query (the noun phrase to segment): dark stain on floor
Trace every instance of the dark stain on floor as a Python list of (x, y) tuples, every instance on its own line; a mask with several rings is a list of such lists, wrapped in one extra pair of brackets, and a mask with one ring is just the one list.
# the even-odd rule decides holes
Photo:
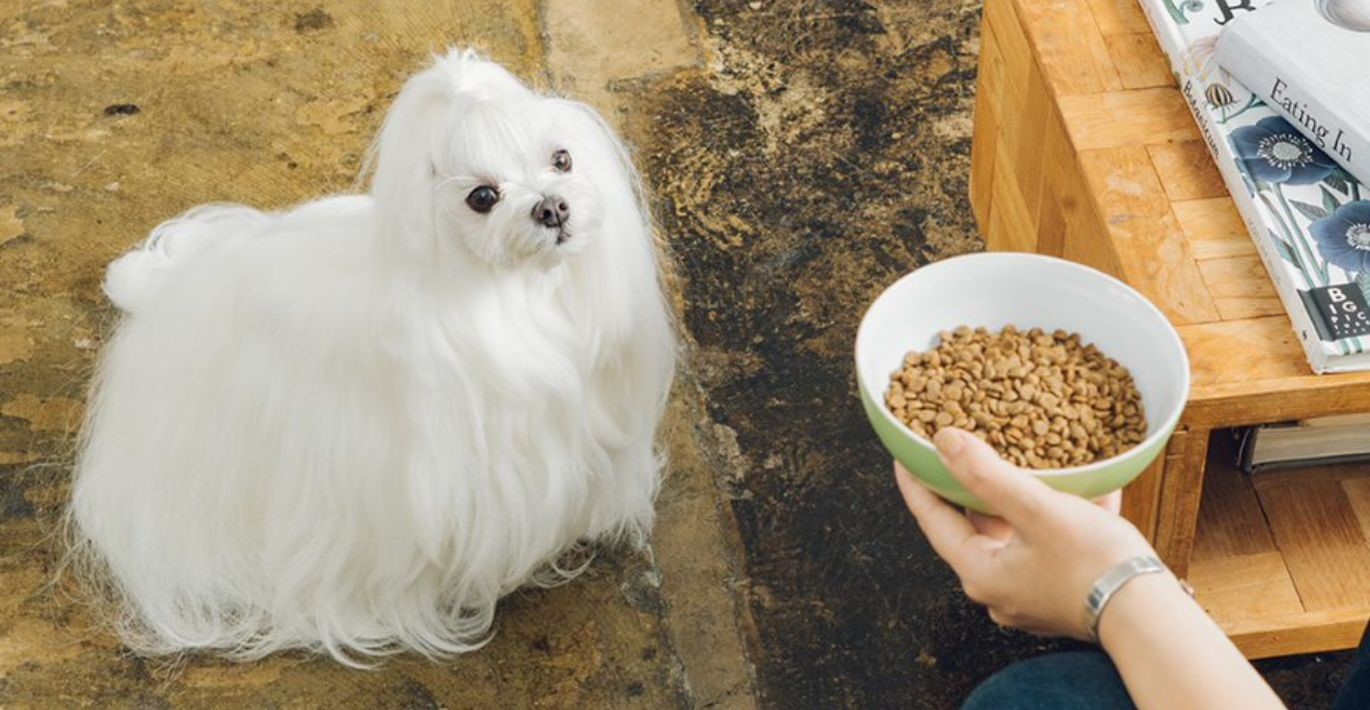
[(765, 704), (782, 707), (954, 706), (985, 675), (1044, 646), (1030, 637), (1002, 632), (965, 601), (954, 578), (929, 549), (895, 495), (888, 458), (870, 431), (855, 395), (850, 348), (864, 305), (897, 276), (931, 260), (981, 248), (967, 198), (970, 108), (973, 101), (979, 7), (947, 0), (899, 3), (805, 2), (784, 10), (755, 11), (746, 2), (697, 5), (721, 63), (715, 77), (700, 77), (659, 88), (648, 118), (663, 139), (643, 151), (662, 204), (663, 226), (678, 254), (683, 274), (686, 325), (698, 348), (697, 366), (712, 419), (736, 437), (737, 461), (728, 486), (747, 553), (751, 606), (761, 640), (760, 678)]

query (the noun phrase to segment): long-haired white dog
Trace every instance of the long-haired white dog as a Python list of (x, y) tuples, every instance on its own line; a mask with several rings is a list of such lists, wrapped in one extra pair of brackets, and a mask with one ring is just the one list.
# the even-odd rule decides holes
[(404, 84), (380, 131), (371, 194), (330, 197), (275, 214), (235, 205), (204, 205), (158, 227), (142, 245), (110, 264), (104, 290), (124, 314), (104, 352), (93, 390), (76, 472), (71, 511), (77, 557), (100, 568), (124, 610), (121, 631), (132, 648), (149, 654), (205, 649), (249, 659), (288, 647), (323, 651), (346, 663), (407, 648), (434, 656), (473, 650), (488, 637), (498, 597), (528, 582), (572, 575), (556, 563), (580, 540), (642, 539), (651, 526), (660, 468), (653, 441), (674, 369), (675, 344), (648, 218), (629, 156), (600, 117), (583, 104), (535, 94), (505, 70), (469, 51), (453, 51)]

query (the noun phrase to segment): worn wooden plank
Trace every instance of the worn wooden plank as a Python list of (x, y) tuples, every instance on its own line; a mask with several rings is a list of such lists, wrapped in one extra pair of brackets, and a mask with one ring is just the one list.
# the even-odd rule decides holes
[[(1037, 230), (1038, 253), (1062, 257), (1065, 249), (1066, 234), (1069, 228), (1066, 219), (1066, 209), (1078, 209), (1079, 192), (1083, 189), (1075, 153), (1062, 124), (1059, 114), (1053, 110), (1045, 126), (1042, 157), (1042, 192), (1038, 207)], [(1066, 205), (1068, 195), (1072, 205)]]
[(1158, 456), (1156, 460), (1124, 489), (1121, 510), (1121, 515), (1132, 523), (1150, 541), (1154, 542), (1157, 516), (1159, 512), (1164, 471), (1166, 460), (1165, 456)]
[(1172, 321), (1180, 324), (1203, 323), (1219, 320), (1219, 313), (1209, 293), (1182, 231), (1170, 211), (1170, 205), (1156, 175), (1147, 151), (1141, 145), (1103, 150), (1080, 151), (1080, 162), (1090, 193), (1095, 197), (1118, 255), (1125, 280), (1152, 300)]
[(1192, 116), (1179, 91), (1173, 88), (1153, 88), (1111, 92), (1100, 94), (1062, 95), (1058, 97), (1059, 106), (1075, 147), (1081, 150), (1150, 145), (1167, 142), (1194, 141), (1200, 137)]
[(1201, 394), (1215, 385), (1236, 385), (1240, 391), (1253, 392), (1260, 389), (1263, 381), (1311, 375), (1311, 371), (1287, 317), (1281, 316), (1182, 326), (1179, 330), (1190, 356), (1194, 390)]
[[(1232, 382), (1191, 390), (1191, 398), (1182, 421), (1196, 425), (1220, 427), (1244, 425), (1364, 412), (1370, 402), (1370, 373), (1357, 373), (1353, 375), (1308, 375), (1302, 378), (1279, 379), (1256, 382)], [(1232, 357), (1240, 359), (1240, 354), (1234, 352)]]
[[(1187, 200), (1172, 202), (1171, 208), (1196, 260), (1259, 255), (1233, 202), (1227, 197), (1216, 198)], [(1269, 274), (1261, 273), (1260, 280), (1269, 281)]]
[(1305, 610), (1312, 611), (1370, 607), (1370, 547), (1361, 531), (1360, 524), (1340, 481), (1326, 478), (1271, 478), (1256, 476), (1253, 481), (1277, 544), (1281, 550)]
[(1192, 564), (1196, 566), (1202, 561), (1218, 560), (1279, 552), (1269, 531), (1267, 521), (1249, 477), (1238, 469), (1235, 462), (1236, 446), (1228, 431), (1216, 432), (1210, 444), (1213, 450), (1208, 458), (1209, 464), (1205, 471), (1198, 523), (1198, 531), (1192, 554)]
[[(984, 12), (984, 22), (992, 28), (1002, 60), (1003, 72), (1003, 92), (1011, 92), (1015, 95), (1021, 95), (1026, 91), (1028, 80), (1028, 73), (1033, 70), (1037, 61), (1013, 6), (1014, 0), (986, 0)], [(1004, 109), (1001, 105), (1001, 116)]]
[(1060, 200), (1055, 188), (1055, 182), (1049, 179), (1045, 179), (1038, 211), (1038, 220), (1036, 242), (1036, 253), (1052, 256), (1062, 257), (1064, 252), (1064, 244), (1067, 228)]
[(1175, 201), (1208, 198), (1222, 198), (1231, 203), (1225, 184), (1206, 145), (1201, 140), (1148, 144), (1148, 152), (1168, 197)]
[(1161, 51), (1153, 34), (1149, 31), (1115, 35), (1108, 38), (1108, 51), (1123, 88), (1136, 89), (1173, 86), (1175, 81), (1168, 61)]
[[(1007, 75), (1009, 69), (1006, 65), (997, 31), (987, 17), (981, 22), (981, 53), (977, 71), (977, 102), (982, 100), (997, 119), (1002, 113), (1002, 95), (1008, 82)], [(977, 103), (977, 111), (981, 105)]]
[(1363, 475), (1345, 478), (1341, 483), (1353, 510), (1360, 524), (1362, 535), (1366, 540), (1370, 542), (1370, 470)]
[(1022, 188), (1018, 185), (1010, 148), (1001, 135), (996, 148), (996, 159), (994, 167), (995, 178), (992, 190), (993, 207), (990, 214), (990, 228), (986, 236), (990, 250), (1036, 252), (1036, 227), (1031, 216), (1032, 210), (1024, 201)]
[(1282, 555), (1277, 550), (1247, 555), (1201, 559), (1197, 557), (1192, 561), (1187, 579), (1195, 590), (1198, 601), (1220, 625), (1260, 618), (1298, 616), (1304, 610)]
[(1196, 535), (1205, 468), (1208, 457), (1211, 431), (1190, 429), (1176, 432), (1167, 449), (1164, 478), (1162, 484), (1161, 502), (1157, 518), (1155, 547), (1158, 553), (1177, 575), (1183, 577), (1187, 574)]
[(1066, 226), (1062, 248), (1062, 256), (1069, 260), (1084, 264), (1119, 278), (1125, 278), (1116, 246), (1112, 240), (1100, 238), (1101, 234), (1107, 233), (1107, 227), (1100, 215), (1092, 195), (1088, 192), (1077, 164), (1073, 161), (1063, 163), (1053, 193), (1060, 206), (1060, 214)]
[(1221, 627), (1241, 652), (1250, 659), (1257, 659), (1295, 654), (1343, 650), (1357, 647), (1366, 626), (1366, 611), (1359, 609), (1339, 610), (1241, 618), (1219, 623)]
[(1002, 59), (998, 51), (998, 44), (989, 25), (986, 21), (982, 26), (982, 46), (976, 102), (974, 110), (970, 184), (970, 199), (980, 230), (985, 233), (989, 230), (994, 170), (999, 129), (999, 93), (1002, 87)]
[(1016, 4), (1018, 15), (1023, 22), (1043, 71), (1057, 95), (1090, 94), (1120, 89), (1122, 85), (1115, 69), (1102, 35), (1086, 0), (1019, 0)]
[(1041, 72), (1035, 71), (1029, 73), (1027, 93), (1023, 97), (1020, 120), (1021, 129), (1013, 158), (1015, 166), (1017, 184), (1022, 194), (1023, 201), (1029, 212), (1029, 218), (1035, 229), (1037, 224), (1044, 171), (1043, 155), (1045, 144), (1046, 126), (1049, 121), (1056, 120), (1056, 113)]
[(1277, 292), (1268, 277), (1263, 263), (1257, 254), (1224, 258), (1214, 258), (1198, 262), (1198, 267), (1222, 320), (1234, 320), (1257, 317), (1282, 315), (1284, 311)]
[(1140, 33), (1152, 31), (1138, 0), (1088, 0), (1097, 25), (1105, 40), (1109, 40), (1111, 35)]

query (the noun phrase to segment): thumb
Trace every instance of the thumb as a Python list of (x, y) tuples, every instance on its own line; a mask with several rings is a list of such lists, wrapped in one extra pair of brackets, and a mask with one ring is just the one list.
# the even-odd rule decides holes
[(1051, 488), (1023, 470), (1002, 459), (987, 443), (961, 429), (947, 428), (938, 432), (934, 440), (940, 454), (953, 476), (972, 493), (1018, 530), (1032, 527), (1044, 512), (1055, 492)]

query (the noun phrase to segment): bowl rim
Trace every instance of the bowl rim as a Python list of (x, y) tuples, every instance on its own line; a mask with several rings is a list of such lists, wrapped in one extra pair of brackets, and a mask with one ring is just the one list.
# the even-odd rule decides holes
[(917, 275), (941, 268), (946, 264), (974, 260), (1017, 260), (1027, 262), (1049, 262), (1094, 275), (1112, 283), (1129, 293), (1148, 311), (1165, 325), (1169, 345), (1179, 354), (1181, 369), (1181, 396), (1177, 404), (1160, 425), (1151, 430), (1143, 441), (1117, 455), (1080, 466), (1044, 469), (1025, 469), (1034, 476), (1048, 478), (1080, 475), (1101, 472), (1153, 447), (1174, 430), (1187, 406), (1190, 396), (1192, 378), (1190, 361), (1182, 339), (1174, 325), (1157, 306), (1134, 288), (1114, 276), (1089, 266), (1057, 257), (1025, 252), (1001, 252), (985, 251), (953, 256), (913, 269), (886, 287), (868, 304), (859, 324), (853, 349), (855, 371), (859, 393), (864, 397), (871, 397), (881, 416), (903, 434), (935, 451), (936, 447), (931, 440), (915, 433), (895, 417), (884, 404), (881, 393), (870, 390), (862, 373), (860, 348), (869, 324), (869, 316), (874, 307), (897, 289), (906, 281)]

